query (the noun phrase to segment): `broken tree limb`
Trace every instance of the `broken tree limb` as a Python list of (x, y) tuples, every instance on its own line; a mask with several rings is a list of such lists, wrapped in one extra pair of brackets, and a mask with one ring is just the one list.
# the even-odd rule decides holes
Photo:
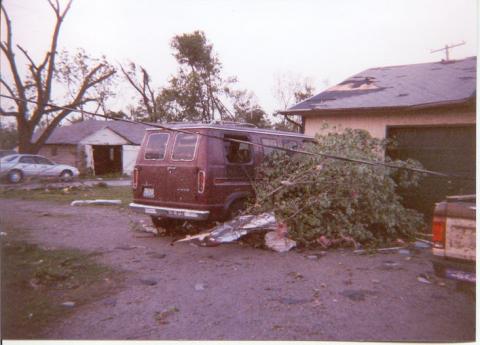
[[(402, 247), (397, 247), (383, 248), (375, 249), (375, 251), (381, 252), (385, 252), (398, 250), (408, 248), (405, 246), (400, 246)], [(359, 250), (354, 250), (353, 253), (358, 254), (362, 254), (367, 252), (369, 250), (361, 249), (357, 249)]]

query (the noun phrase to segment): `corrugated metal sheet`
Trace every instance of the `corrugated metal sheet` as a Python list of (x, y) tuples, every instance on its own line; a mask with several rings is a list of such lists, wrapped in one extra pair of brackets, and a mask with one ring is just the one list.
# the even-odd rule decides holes
[(457, 103), (476, 96), (476, 57), (470, 57), (462, 60), (375, 68), (366, 70), (288, 109), (284, 113), (300, 112), (312, 110), (332, 110), (366, 108), (401, 107), (417, 106), (440, 103)]

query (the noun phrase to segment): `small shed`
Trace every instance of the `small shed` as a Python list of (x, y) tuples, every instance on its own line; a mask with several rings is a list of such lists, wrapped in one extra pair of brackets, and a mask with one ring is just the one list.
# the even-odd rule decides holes
[(280, 113), (286, 116), (301, 115), (304, 133), (311, 135), (323, 132), (326, 124), (331, 128), (354, 128), (367, 129), (373, 137), (394, 139), (398, 146), (386, 153), (391, 157), (401, 159), (412, 158), (421, 162), (426, 169), (462, 176), (466, 178), (448, 180), (432, 177), (424, 179), (421, 188), (413, 194), (405, 193), (404, 197), (408, 206), (422, 210), (428, 215), (433, 207), (434, 202), (440, 201), (445, 195), (475, 193), (476, 147), (476, 56), (458, 60), (372, 68), (355, 75), (336, 85)]
[(141, 142), (143, 138), (145, 129), (151, 126), (143, 124), (118, 121), (101, 121), (92, 119), (66, 126), (57, 127), (40, 150), (39, 154), (47, 157), (56, 162), (72, 165), (78, 168), (82, 174), (102, 175), (107, 174), (126, 174), (130, 175), (133, 169)]

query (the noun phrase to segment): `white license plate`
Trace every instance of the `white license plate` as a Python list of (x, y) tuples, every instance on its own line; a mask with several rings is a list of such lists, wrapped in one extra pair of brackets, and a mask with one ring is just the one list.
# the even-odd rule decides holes
[(148, 187), (143, 189), (143, 197), (148, 198), (154, 198), (154, 188), (148, 188)]
[(151, 208), (146, 208), (145, 211), (146, 214), (156, 214), (156, 210)]

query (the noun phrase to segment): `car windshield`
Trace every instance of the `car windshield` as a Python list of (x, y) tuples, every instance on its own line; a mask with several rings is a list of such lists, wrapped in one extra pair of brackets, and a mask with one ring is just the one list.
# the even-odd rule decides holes
[(19, 156), (17, 155), (7, 155), (9, 156), (5, 156), (1, 158), (0, 159), (1, 162), (10, 162), (14, 160)]

